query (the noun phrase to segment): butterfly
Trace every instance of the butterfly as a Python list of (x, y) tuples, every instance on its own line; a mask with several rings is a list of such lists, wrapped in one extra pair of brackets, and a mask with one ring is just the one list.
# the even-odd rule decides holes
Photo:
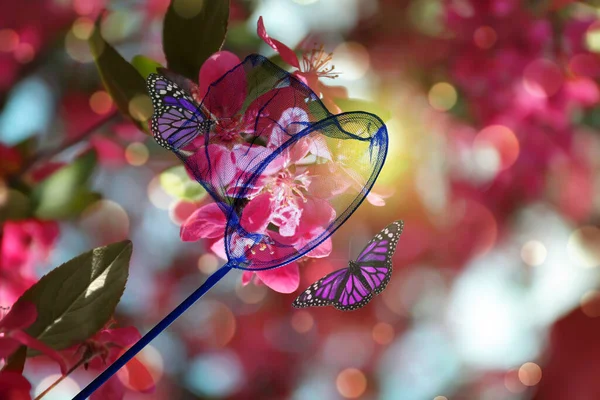
[(392, 272), (392, 263), (391, 258), (395, 251), (400, 236), (403, 230), (403, 221), (395, 221), (380, 232), (366, 245), (355, 261), (350, 261), (348, 267), (340, 269), (331, 273), (317, 281), (296, 298), (292, 305), (297, 308), (332, 305), (337, 309), (344, 311), (354, 310), (364, 306), (377, 294), (381, 293), (385, 288), (390, 280)]
[(157, 74), (150, 74), (147, 79), (147, 85), (154, 108), (154, 112), (151, 122), (151, 127), (155, 140), (162, 146), (168, 149), (178, 149), (183, 147), (202, 132), (207, 132), (216, 122), (210, 118), (209, 113), (202, 109), (190, 95), (191, 82), (162, 68), (161, 72), (169, 77)]

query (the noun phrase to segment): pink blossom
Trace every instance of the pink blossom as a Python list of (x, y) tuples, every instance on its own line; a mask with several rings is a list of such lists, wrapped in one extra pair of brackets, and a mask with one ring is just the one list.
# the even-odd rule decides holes
[(30, 400), (31, 396), (30, 394), (32, 387), (29, 381), (20, 373), (9, 371), (0, 371), (0, 393), (2, 394), (1, 398), (9, 400)]
[[(108, 365), (112, 363), (129, 347), (142, 338), (139, 332), (135, 327), (115, 328), (110, 327), (115, 321), (110, 321), (105, 327), (80, 346), (79, 350), (88, 361), (84, 366), (97, 370), (102, 370)], [(153, 392), (155, 387), (154, 379), (146, 367), (136, 358), (132, 358), (122, 369), (118, 371), (116, 376), (111, 377), (103, 386), (92, 394), (91, 399), (96, 400), (107, 399), (118, 400), (123, 398), (127, 388), (142, 392)]]
[(54, 221), (43, 221), (31, 219), (20, 221), (8, 221), (4, 223), (1, 247), (0, 262), (2, 269), (0, 273), (22, 278), (35, 277), (34, 267), (45, 261), (50, 254), (58, 237), (59, 231), (58, 224)]
[(16, 303), (11, 309), (0, 321), (0, 352), (0, 359), (6, 359), (22, 345), (39, 351), (51, 358), (59, 364), (62, 374), (66, 374), (67, 370), (67, 366), (64, 360), (60, 354), (40, 341), (32, 337), (24, 331), (28, 327), (36, 321), (37, 317), (37, 312), (34, 304), (24, 301)]
[(330, 110), (337, 113), (341, 111), (334, 101), (335, 98), (348, 98), (346, 88), (339, 86), (328, 86), (322, 83), (318, 78), (336, 78), (338, 75), (334, 73), (334, 66), (330, 64), (332, 57), (332, 53), (326, 53), (322, 46), (312, 50), (304, 52), (301, 62), (295, 52), (286, 45), (279, 41), (270, 37), (267, 33), (261, 16), (258, 21), (257, 30), (258, 36), (273, 49), (280, 54), (283, 60), (291, 66), (295, 68), (294, 75), (310, 87), (323, 101)]

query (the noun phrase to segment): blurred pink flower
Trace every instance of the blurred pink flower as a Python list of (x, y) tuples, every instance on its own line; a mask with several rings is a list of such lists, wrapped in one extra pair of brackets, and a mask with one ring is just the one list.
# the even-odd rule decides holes
[[(83, 357), (90, 360), (84, 364), (86, 368), (91, 368), (95, 370), (102, 370), (113, 362), (129, 347), (142, 338), (139, 332), (135, 327), (115, 328), (110, 327), (115, 321), (110, 321), (105, 327), (80, 346), (79, 352), (83, 352)], [(91, 400), (120, 400), (125, 396), (126, 388), (145, 393), (154, 391), (155, 387), (154, 379), (146, 367), (137, 358), (133, 358), (101, 387), (91, 395)]]
[(326, 53), (321, 45), (321, 47), (304, 52), (301, 62), (294, 51), (286, 45), (268, 35), (261, 15), (258, 21), (257, 30), (258, 36), (267, 44), (278, 53), (286, 63), (295, 68), (294, 75), (310, 87), (322, 100), (329, 110), (338, 114), (341, 110), (335, 103), (334, 98), (348, 98), (346, 88), (339, 86), (328, 86), (322, 83), (318, 78), (336, 78), (338, 75), (333, 72), (334, 66), (330, 64), (332, 57), (332, 53)]
[(37, 350), (46, 355), (58, 363), (63, 375), (67, 373), (67, 366), (65, 361), (59, 353), (23, 331), (37, 320), (37, 312), (34, 304), (24, 301), (22, 302), (17, 302), (5, 316), (0, 321), (0, 359), (6, 359), (22, 345)]
[(20, 373), (9, 371), (0, 371), (0, 398), (8, 400), (30, 400), (31, 398), (30, 391), (31, 393), (32, 386), (28, 380)]
[(0, 273), (16, 277), (35, 277), (34, 267), (46, 260), (50, 254), (58, 237), (59, 231), (58, 223), (54, 221), (43, 221), (31, 219), (20, 221), (8, 221), (4, 223), (2, 234), (2, 242), (0, 248)]

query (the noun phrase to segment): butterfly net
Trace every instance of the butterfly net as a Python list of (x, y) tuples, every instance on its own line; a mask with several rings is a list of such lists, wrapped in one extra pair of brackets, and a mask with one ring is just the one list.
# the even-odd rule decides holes
[(179, 98), (171, 99), (172, 113), (187, 117), (168, 126), (176, 128), (161, 131), (160, 136), (185, 164), (188, 170), (213, 198), (228, 219), (224, 234), (225, 250), (231, 265), (239, 269), (260, 270), (278, 267), (296, 259), (320, 246), (330, 246), (329, 237), (356, 209), (366, 197), (383, 165), (387, 149), (387, 132), (384, 124), (377, 116), (362, 112), (350, 112), (334, 115), (328, 111), (315, 93), (306, 85), (262, 56), (252, 55), (210, 85), (200, 105), (189, 104), (191, 99)]

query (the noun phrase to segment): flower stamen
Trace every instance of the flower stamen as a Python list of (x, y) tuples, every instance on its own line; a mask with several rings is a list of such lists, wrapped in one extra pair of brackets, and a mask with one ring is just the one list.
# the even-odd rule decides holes
[(340, 76), (333, 72), (336, 66), (332, 64), (328, 65), (332, 60), (333, 53), (326, 53), (323, 45), (318, 46), (303, 55), (302, 64), (302, 72), (307, 73), (314, 74), (318, 77), (334, 79)]

